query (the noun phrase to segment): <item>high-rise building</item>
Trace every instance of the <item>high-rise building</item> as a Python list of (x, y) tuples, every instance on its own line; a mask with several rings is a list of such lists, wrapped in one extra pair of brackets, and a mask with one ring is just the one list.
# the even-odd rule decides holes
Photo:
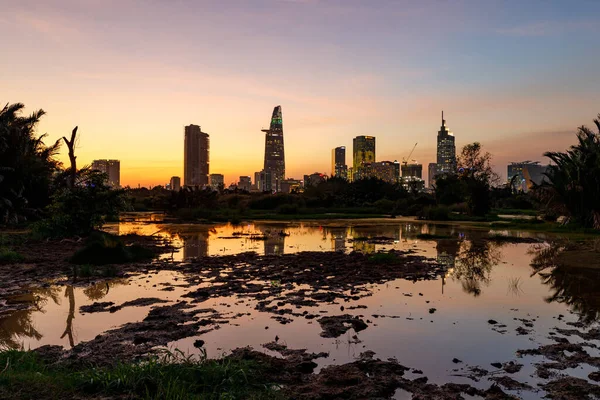
[(250, 191), (252, 186), (251, 177), (249, 176), (241, 176), (240, 175), (239, 180), (237, 187), (239, 190)]
[(176, 176), (172, 176), (170, 180), (170, 189), (174, 191), (179, 191), (181, 188), (181, 181), (180, 177)]
[(364, 164), (375, 162), (375, 137), (371, 136), (358, 136), (353, 139), (353, 179), (356, 180), (363, 178), (362, 168)]
[(347, 179), (346, 151), (345, 145), (340, 147), (337, 147), (332, 150), (332, 167), (331, 176), (340, 178)]
[(437, 174), (454, 173), (456, 169), (456, 151), (454, 134), (448, 130), (442, 111), (442, 125), (437, 137)]
[(384, 181), (390, 183), (398, 183), (397, 162), (385, 161), (381, 161), (382, 162), (363, 163), (361, 169), (360, 179), (371, 178), (376, 178)]
[(538, 162), (526, 161), (522, 162), (513, 162), (508, 165), (507, 170), (507, 174), (508, 182), (517, 190), (521, 190), (526, 192), (535, 184), (541, 184), (545, 177), (544, 173), (548, 170), (548, 165), (542, 165)]
[(107, 184), (114, 188), (120, 188), (120, 160), (94, 160), (92, 163), (92, 169), (100, 171), (107, 175)]
[(437, 163), (429, 163), (428, 166), (428, 186), (430, 189), (434, 187), (435, 183), (435, 177), (437, 173)]
[(184, 160), (184, 182), (185, 186), (198, 186), (203, 187), (209, 185), (209, 135), (201, 130), (200, 126), (194, 124), (185, 127)]
[(209, 183), (211, 188), (216, 191), (219, 191), (224, 189), (224, 175), (222, 174), (210, 174), (210, 183)]
[(403, 187), (407, 190), (414, 191), (420, 191), (424, 189), (425, 183), (422, 177), (422, 164), (414, 163), (410, 163), (404, 162), (401, 168), (402, 170), (402, 183)]
[(409, 177), (413, 177), (417, 178), (422, 179), (422, 172), (423, 168), (422, 164), (416, 163), (405, 163), (401, 166), (402, 176), (404, 178)]
[(273, 111), (269, 129), (263, 129), (262, 132), (265, 132), (265, 143), (264, 170), (270, 177), (270, 181), (265, 183), (264, 187), (266, 191), (272, 191), (279, 192), (281, 189), (280, 184), (285, 178), (285, 166), (284, 143), (281, 106), (276, 106)]

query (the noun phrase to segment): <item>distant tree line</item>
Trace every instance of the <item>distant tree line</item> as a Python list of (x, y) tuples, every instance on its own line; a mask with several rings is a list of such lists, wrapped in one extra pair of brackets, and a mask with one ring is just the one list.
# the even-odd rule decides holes
[[(577, 133), (578, 143), (566, 151), (544, 153), (553, 162), (546, 174), (547, 179), (528, 193), (515, 193), (511, 184), (501, 184), (491, 165), (491, 155), (483, 150), (480, 143), (465, 145), (457, 158), (457, 171), (436, 177), (433, 192), (408, 191), (400, 185), (371, 178), (350, 182), (337, 178), (332, 178), (306, 188), (302, 193), (278, 194), (187, 188), (177, 192), (158, 187), (151, 189), (112, 190), (106, 183), (106, 176), (87, 167), (77, 168), (75, 150), (77, 128), (67, 137), (50, 145), (43, 143), (46, 136), (37, 134), (36, 128), (45, 111), (40, 110), (23, 117), (23, 103), (5, 105), (0, 111), (0, 225), (15, 225), (36, 222), (33, 228), (47, 236), (86, 235), (123, 210), (163, 210), (182, 219), (231, 220), (270, 214), (308, 216), (312, 214), (353, 215), (415, 215), (425, 219), (440, 220), (454, 218), (485, 218), (495, 209), (537, 210), (551, 218), (561, 215), (586, 228), (600, 229), (600, 135), (600, 115), (595, 121), (598, 133), (582, 126)], [(63, 142), (68, 146), (70, 166), (65, 168), (56, 158)]]

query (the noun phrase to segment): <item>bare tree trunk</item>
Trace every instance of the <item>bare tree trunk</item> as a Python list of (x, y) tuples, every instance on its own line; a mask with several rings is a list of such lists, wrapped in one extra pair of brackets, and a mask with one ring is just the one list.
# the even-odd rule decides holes
[(76, 175), (77, 170), (76, 166), (75, 145), (76, 139), (76, 135), (78, 128), (76, 125), (72, 132), (71, 138), (69, 141), (66, 137), (62, 137), (68, 147), (69, 153), (68, 151), (71, 166), (70, 171), (70, 178), (68, 184), (70, 188), (75, 187)]

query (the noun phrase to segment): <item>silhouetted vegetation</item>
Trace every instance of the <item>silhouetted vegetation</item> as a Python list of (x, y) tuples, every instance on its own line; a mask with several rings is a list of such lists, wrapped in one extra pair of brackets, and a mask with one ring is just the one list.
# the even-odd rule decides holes
[(22, 116), (24, 105), (19, 103), (4, 106), (0, 112), (0, 223), (9, 224), (16, 224), (34, 218), (38, 218), (42, 209), (49, 204), (53, 186), (53, 175), (60, 169), (60, 163), (55, 158), (61, 145), (58, 141), (49, 147), (44, 144), (45, 135), (37, 135), (36, 127), (41, 117), (45, 114), (43, 110), (38, 110), (27, 116)]
[(550, 214), (570, 216), (575, 222), (586, 228), (600, 229), (600, 174), (600, 115), (594, 121), (599, 133), (594, 132), (585, 126), (580, 127), (577, 136), (578, 143), (565, 152), (548, 152), (543, 154), (550, 159), (553, 163), (546, 172), (547, 181), (536, 187), (535, 192)]
[[(153, 259), (155, 255), (153, 251), (142, 246), (133, 244), (127, 247), (119, 237), (105, 233), (98, 232), (94, 232), (87, 239), (85, 245), (74, 254), (70, 260), (73, 264), (94, 265), (116, 264)], [(85, 271), (80, 269), (80, 276), (85, 276)]]
[(45, 135), (37, 136), (36, 127), (45, 111), (39, 110), (26, 117), (21, 116), (25, 105), (19, 103), (5, 106), (0, 112), (0, 223), (14, 225), (25, 221), (38, 220), (34, 228), (35, 233), (43, 237), (58, 237), (86, 235), (101, 227), (106, 219), (117, 216), (120, 211), (127, 209), (124, 191), (111, 189), (106, 183), (106, 175), (86, 168), (77, 169), (76, 164), (75, 147), (77, 128), (73, 129), (70, 140), (63, 138), (68, 147), (71, 167), (65, 170), (56, 158), (62, 142), (58, 141), (51, 146), (46, 146), (43, 141)]

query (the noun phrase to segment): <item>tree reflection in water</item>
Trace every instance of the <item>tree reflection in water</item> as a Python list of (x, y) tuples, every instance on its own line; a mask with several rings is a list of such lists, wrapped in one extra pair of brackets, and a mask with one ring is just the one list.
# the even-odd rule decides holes
[(15, 311), (9, 315), (0, 319), (0, 349), (10, 348), (11, 349), (18, 349), (22, 347), (22, 343), (19, 339), (24, 337), (31, 338), (40, 341), (43, 336), (35, 327), (32, 312), (44, 312), (44, 306), (51, 300), (56, 304), (60, 304), (60, 292), (61, 288), (57, 286), (52, 286), (45, 288), (36, 288), (19, 300), (31, 303), (32, 307), (28, 309)]
[(553, 243), (549, 245), (542, 245), (532, 248), (533, 259), (531, 265), (534, 270), (533, 274), (538, 274), (541, 278), (543, 283), (551, 289), (552, 294), (545, 299), (549, 303), (556, 302), (568, 305), (574, 313), (578, 314), (580, 322), (588, 325), (600, 319), (600, 284), (600, 270), (592, 268), (581, 268), (558, 265), (557, 260), (565, 248), (559, 244)]
[(476, 239), (462, 241), (456, 248), (456, 252), (454, 256), (454, 264), (450, 276), (454, 279), (460, 281), (465, 292), (471, 294), (476, 297), (482, 293), (482, 285), (488, 286), (491, 281), (491, 274), (492, 268), (500, 263), (501, 259), (500, 245), (487, 240), (481, 240)]

